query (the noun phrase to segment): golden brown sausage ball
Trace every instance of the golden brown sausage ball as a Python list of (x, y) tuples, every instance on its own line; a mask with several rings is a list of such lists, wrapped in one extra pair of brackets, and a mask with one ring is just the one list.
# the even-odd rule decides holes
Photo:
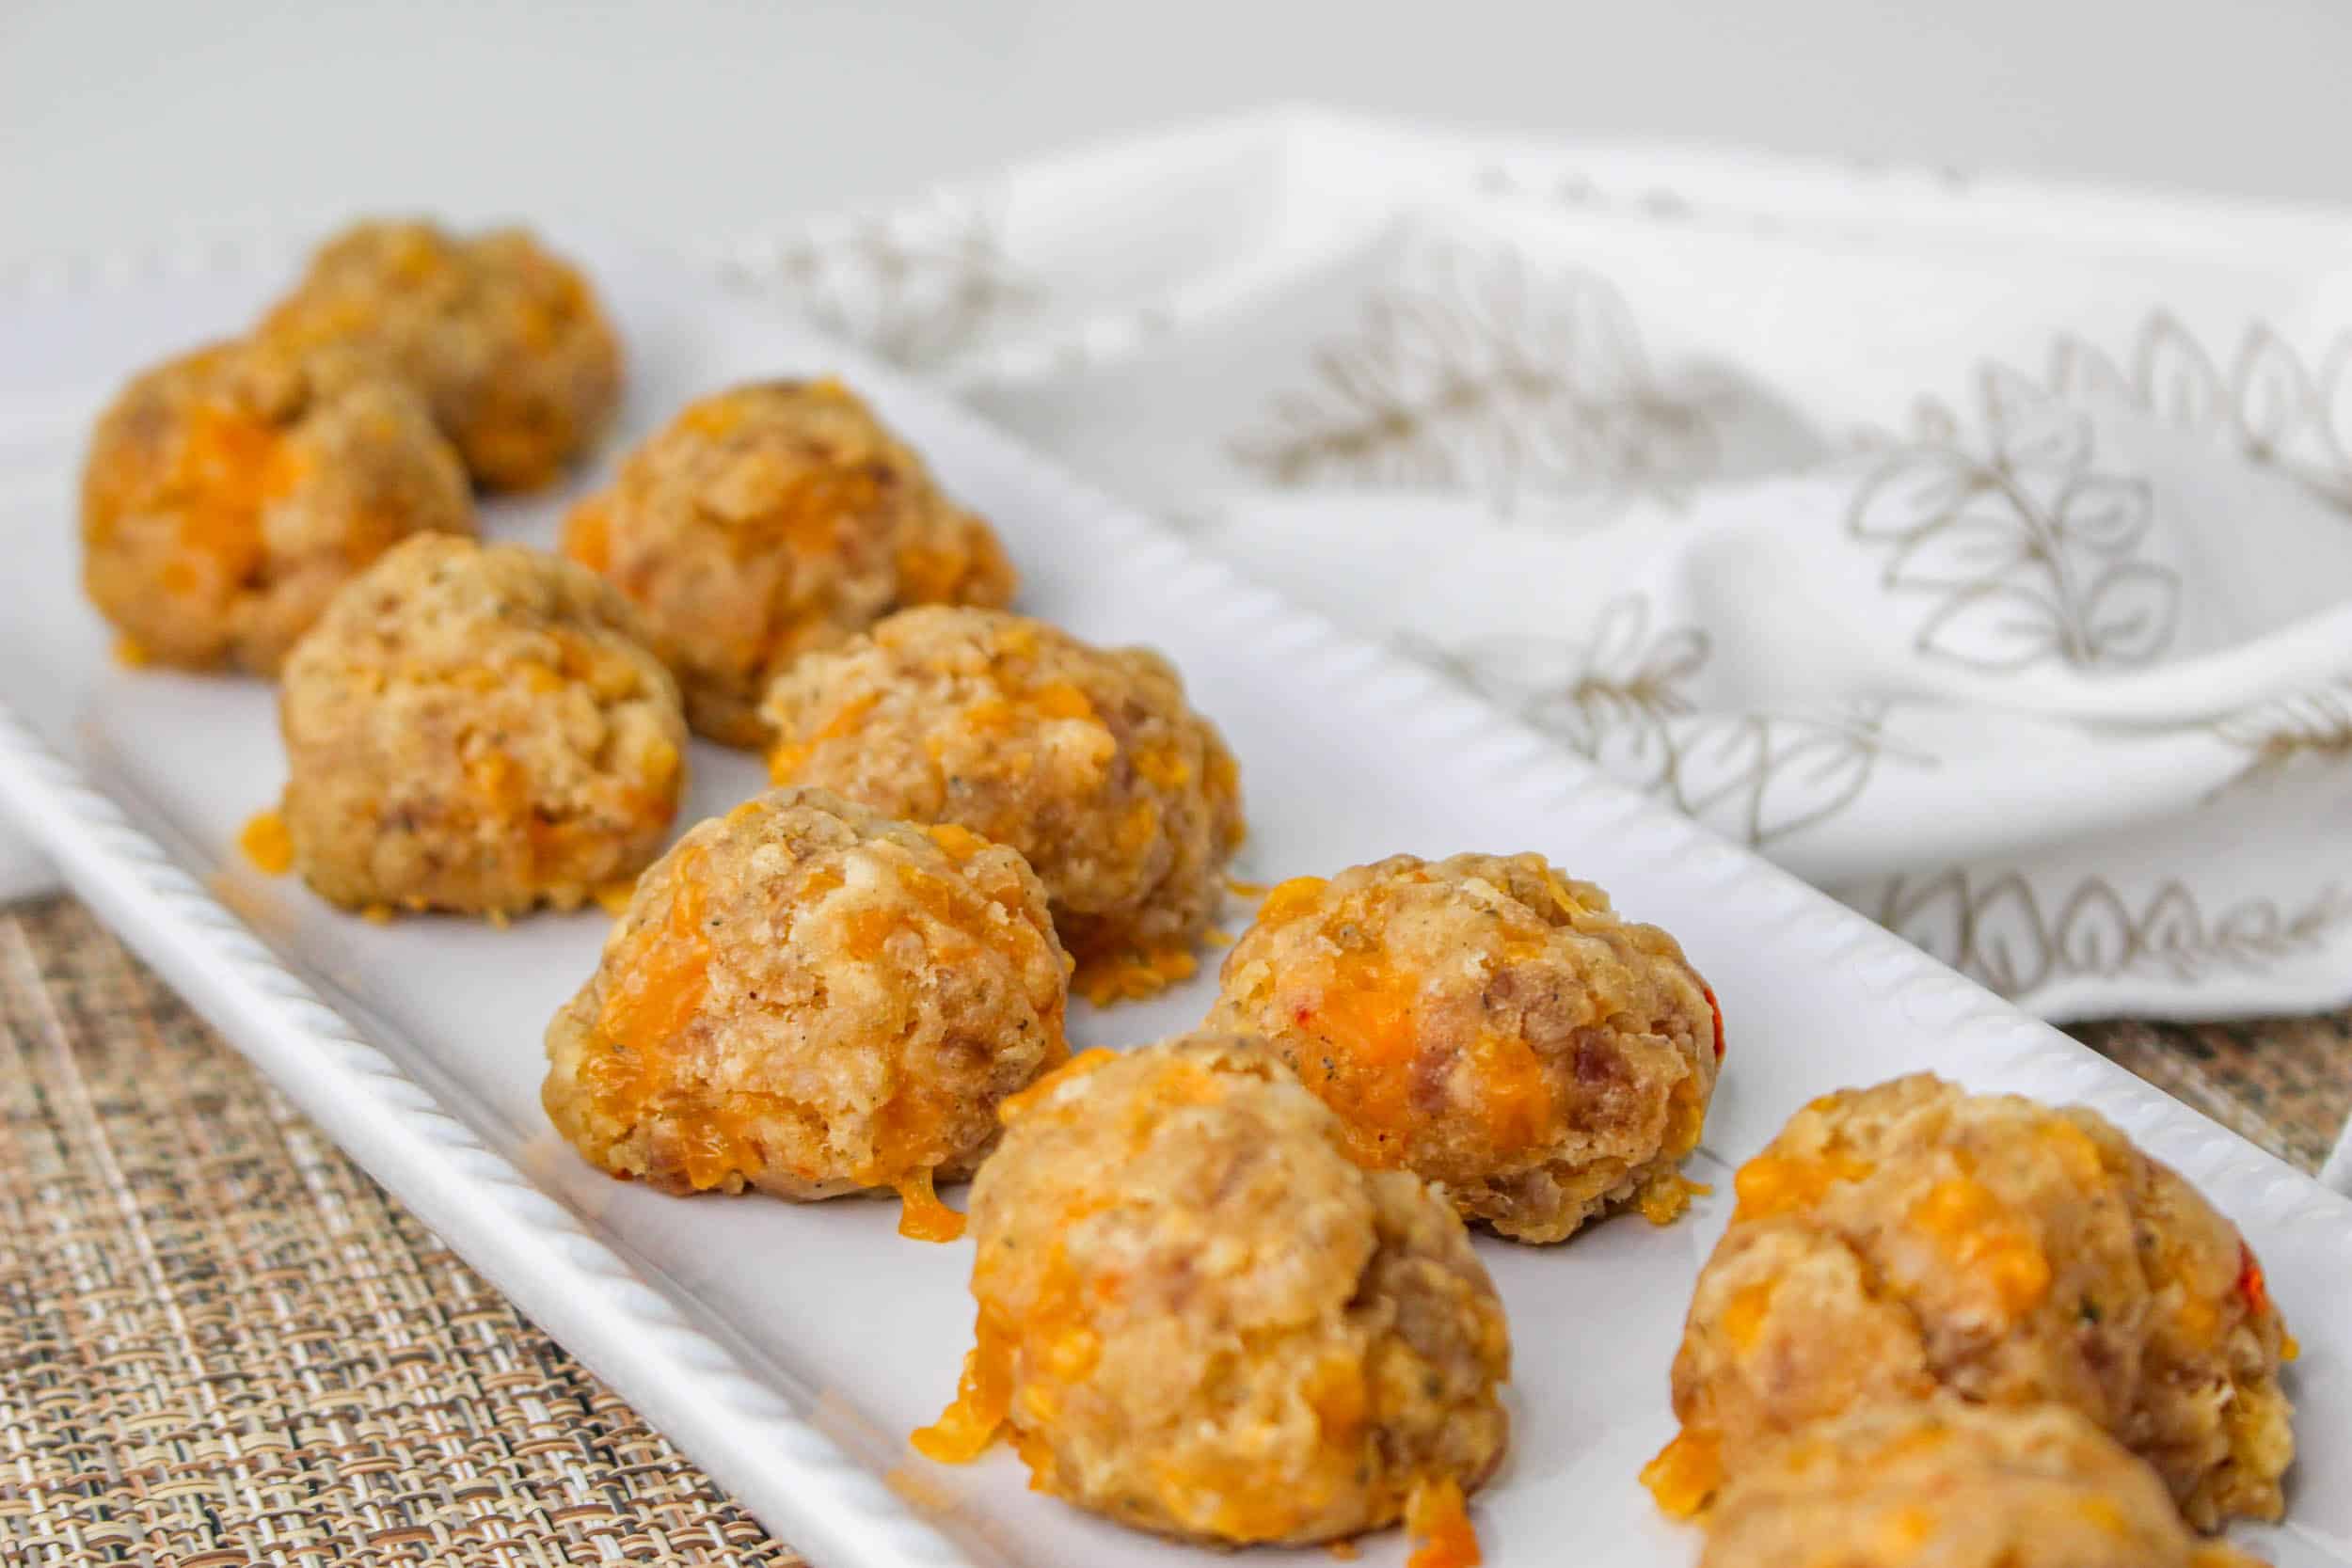
[(1222, 898), (1221, 870), (1243, 838), (1238, 769), (1213, 725), (1189, 708), (1178, 673), (1161, 656), (1144, 649), (1099, 650), (1037, 620), (981, 609), (926, 608), (895, 614), (840, 650), (804, 656), (772, 684), (765, 710), (779, 737), (770, 760), (775, 781), (832, 788), (886, 815), (920, 821), (951, 821), (1022, 850), (1046, 886), (1061, 939), (1080, 965), (1074, 987), (1097, 1002), (1149, 992), (1194, 972), (1193, 951)]
[(566, 522), (565, 553), (612, 579), (639, 607), (684, 693), (690, 721), (699, 733), (732, 746), (762, 746), (772, 737), (757, 708), (771, 680), (800, 653), (838, 644), (896, 609), (930, 602), (1001, 607), (1012, 597), (1015, 575), (990, 528), (940, 493), (919, 458), (875, 420), (863, 402), (835, 380), (748, 384), (696, 402), (631, 455), (611, 489), (581, 503)]
[(317, 250), (303, 279), (264, 319), (265, 333), (297, 343), (341, 342), (360, 344), (386, 357), (421, 389), (476, 482), (493, 489), (530, 489), (549, 482), (603, 430), (617, 404), (621, 379), (621, 347), (580, 272), (517, 229), (458, 236), (429, 223), (372, 221), (355, 224)]
[(521, 548), (426, 534), (397, 547), (343, 590), (287, 659), (279, 712), (290, 767), (282, 811), (294, 865), (318, 894), (344, 907), (453, 911), (504, 915), (540, 904), (569, 909), (643, 868), (657, 853), (686, 784), (684, 721), (670, 675), (638, 639), (634, 612), (610, 585), (574, 563)]
[(1018, 853), (949, 824), (927, 829), (882, 817), (825, 791), (777, 789), (697, 826), (643, 877), (591, 979), (550, 1022), (543, 1101), (559, 1131), (596, 1166), (675, 1192), (755, 1188), (800, 1201), (861, 1191), (897, 1190), (905, 1201), (902, 1231), (933, 1240), (959, 1234), (961, 1221), (932, 1196), (934, 1180), (967, 1175), (998, 1137), (997, 1104), (1066, 1057), (1062, 1030), (1067, 972), (1038, 880)]
[(1738, 1174), (1736, 1215), (1697, 1281), (1672, 1381), (1682, 1433), (1645, 1473), (1663, 1508), (1688, 1513), (1768, 1442), (1851, 1407), (1946, 1394), (1994, 1406), (2055, 1402), (2078, 1409), (2155, 1466), (2194, 1525), (2209, 1529), (2229, 1516), (2277, 1518), (2293, 1446), (2289, 1404), (2277, 1381), (2285, 1332), (2252, 1256), (2233, 1227), (2185, 1182), (2087, 1109), (2052, 1110), (2015, 1096), (1975, 1096), (1926, 1074), (1816, 1100)]
[(1508, 1421), (1496, 1389), (1508, 1376), (1509, 1340), (1500, 1302), (1456, 1216), (1418, 1180), (1403, 1172), (1366, 1172), (1348, 1157), (1336, 1121), (1257, 1039), (1199, 1033), (1120, 1055), (1094, 1050), (1005, 1105), (1006, 1141), (978, 1173), (971, 1200), (977, 1336), (958, 1399), (915, 1445), (933, 1459), (969, 1460), (1007, 1427), (1038, 1488), (1136, 1528), (1220, 1544), (1320, 1542), (1385, 1527), (1403, 1517), (1441, 1542), (1467, 1534), (1459, 1500), (1490, 1475), (1505, 1448)]
[(1878, 1564), (1940, 1568), (2258, 1568), (2251, 1560), (2218, 1543), (2202, 1543), (2185, 1528), (2162, 1482), (2149, 1466), (2073, 1408), (2050, 1403), (2015, 1411), (1938, 1401), (1861, 1411), (1817, 1425), (1777, 1447), (1730, 1484), (1710, 1516), (1701, 1568), (1859, 1568)]
[(1556, 1242), (1601, 1212), (1633, 1204), (1662, 1224), (1688, 1201), (1677, 1167), (1697, 1143), (1718, 1069), (1723, 1037), (1710, 992), (1665, 932), (1619, 919), (1599, 888), (1565, 879), (1539, 855), (1459, 855), (1435, 863), (1407, 856), (1278, 885), (1227, 959), (1208, 1026), (1262, 1033), (1341, 1118), (1356, 1157), (1374, 1167), (1402, 1166), (1439, 1184), (1460, 1212), (1518, 1241)]
[(217, 343), (164, 363), (134, 379), (101, 419), (87, 460), (82, 493), (85, 588), (124, 637), (127, 657), (197, 668), (227, 664), (269, 674), (338, 589), (399, 540), (419, 531), (471, 534), (475, 521), (462, 467), (412, 389), (364, 356), (335, 348), (305, 352), (256, 341)]

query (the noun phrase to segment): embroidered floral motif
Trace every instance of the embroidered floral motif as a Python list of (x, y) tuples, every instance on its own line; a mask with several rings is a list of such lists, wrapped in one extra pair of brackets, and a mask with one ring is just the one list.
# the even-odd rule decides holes
[(2208, 918), (2185, 885), (2169, 879), (2158, 885), (2137, 912), (2110, 881), (2096, 876), (2084, 879), (2050, 911), (2026, 878), (2010, 871), (1981, 881), (1956, 868), (1927, 878), (1896, 877), (1885, 883), (1871, 912), (1889, 928), (2003, 995), (2018, 1000), (2060, 978), (2155, 974), (2186, 984), (2222, 968), (2253, 974), (2318, 949), (2329, 932), (2352, 921), (2352, 901), (2331, 883), (2291, 912), (2271, 897), (2246, 897)]
[(1928, 657), (1989, 672), (2015, 671), (2052, 661), (2086, 668), (2131, 667), (2153, 661), (2169, 647), (2177, 621), (2180, 578), (2170, 567), (2143, 558), (2139, 550), (2153, 520), (2153, 499), (2145, 479), (2099, 469), (2090, 418), (2010, 372), (1988, 367), (1981, 378), (1981, 439), (1969, 439), (1947, 410), (1924, 407), (1916, 438), (1882, 454), (1855, 490), (1846, 523), (1855, 539), (1887, 549), (1882, 581), (1891, 592), (1930, 596), (1934, 605), (1915, 634), (1915, 646)]
[(2052, 349), (2048, 385), (2060, 398), (2086, 407), (2106, 400), (2140, 408), (2169, 426), (2229, 448), (2249, 461), (2286, 472), (2339, 509), (2352, 507), (2352, 330), (2339, 332), (2307, 363), (2268, 323), (2249, 322), (2226, 367), (2169, 311), (2156, 310), (2146, 319), (2121, 359), (2074, 333), (2058, 335)]
[(1677, 502), (1718, 466), (1720, 439), (1713, 399), (1670, 393), (1652, 371), (1640, 333), (1616, 289), (1593, 274), (1567, 267), (1534, 274), (1516, 252), (1429, 245), (1408, 261), (1406, 282), (1373, 296), (1353, 337), (1325, 344), (1314, 356), (1312, 385), (1276, 399), (1267, 432), (1233, 442), (1233, 459), (1278, 485), (1345, 483), (1468, 486), (1507, 515), (1526, 494), (1652, 494)]
[(2250, 753), (2245, 768), (2213, 793), (2217, 796), (2239, 785), (2277, 775), (2302, 759), (2325, 759), (2340, 763), (2352, 761), (2352, 673), (2317, 689), (2260, 705), (2218, 721), (2213, 728), (2219, 738)]
[(721, 270), (723, 279), (739, 287), (778, 291), (815, 324), (898, 365), (920, 368), (938, 365), (969, 347), (1002, 318), (1033, 310), (1042, 296), (1041, 288), (1012, 266), (1000, 241), (994, 217), (984, 205), (968, 201), (914, 209), (788, 240), (762, 263), (731, 262)]
[(1517, 637), (1477, 639), (1448, 649), (1412, 644), (1412, 651), (1566, 744), (1613, 776), (1756, 846), (1766, 846), (1817, 825), (1852, 803), (1883, 759), (1932, 767), (1932, 758), (1895, 745), (1882, 733), (1885, 707), (1874, 704), (1834, 715), (1700, 712), (1686, 689), (1711, 656), (1710, 641), (1695, 627), (1667, 627), (1652, 633), (1647, 600), (1633, 594), (1605, 606), (1590, 638), (1581, 641)]

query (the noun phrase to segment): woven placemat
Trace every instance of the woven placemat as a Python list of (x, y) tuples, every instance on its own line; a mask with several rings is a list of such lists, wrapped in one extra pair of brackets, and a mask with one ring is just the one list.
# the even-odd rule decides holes
[[(0, 1563), (322, 1564), (789, 1563), (797, 1561), (621, 1401), (525, 1320), (342, 1156), (70, 899), (0, 909)], [(2352, 1015), (2255, 1025), (2092, 1025), (2077, 1032), (2101, 1050), (2307, 1169), (2317, 1164), (2352, 1099)]]
[(621, 1401), (529, 1323), (324, 1138), (71, 900), (0, 910), (0, 1562), (31, 1565), (149, 1562), (198, 1568), (259, 1561), (302, 1564), (788, 1563), (798, 1561)]

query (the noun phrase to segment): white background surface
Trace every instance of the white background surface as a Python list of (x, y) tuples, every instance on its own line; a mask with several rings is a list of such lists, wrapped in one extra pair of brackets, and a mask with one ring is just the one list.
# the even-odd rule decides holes
[(1779, 0), (1772, 5), (1678, 0), (1608, 6), (1562, 0), (1198, 0), (1147, 6), (1106, 0), (850, 0), (626, 7), (433, 0), (363, 7), (242, 0), (0, 0), (0, 257), (56, 253), (272, 226), (307, 227), (358, 209), (430, 206), (458, 217), (517, 212), (545, 224), (694, 239), (760, 230), (797, 212), (893, 200), (920, 186), (1091, 137), (1291, 98), (1565, 136), (1682, 138), (1793, 152), (2074, 175), (2279, 198), (2352, 200), (2343, 84), (2352, 61), (2352, 7), (2331, 0), (2184, 4), (2154, 0)]

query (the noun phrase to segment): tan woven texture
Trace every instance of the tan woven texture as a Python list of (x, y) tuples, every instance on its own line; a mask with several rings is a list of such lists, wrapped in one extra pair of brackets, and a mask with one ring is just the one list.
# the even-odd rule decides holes
[[(72, 901), (54, 900), (0, 911), (0, 1564), (293, 1564), (788, 1563), (795, 1560), (617, 1398), (515, 1311), (294, 1112)], [(2308, 1169), (2318, 1162), (2352, 1099), (2352, 1017), (2246, 1025), (2095, 1025), (2079, 1032), (2110, 1055)]]

